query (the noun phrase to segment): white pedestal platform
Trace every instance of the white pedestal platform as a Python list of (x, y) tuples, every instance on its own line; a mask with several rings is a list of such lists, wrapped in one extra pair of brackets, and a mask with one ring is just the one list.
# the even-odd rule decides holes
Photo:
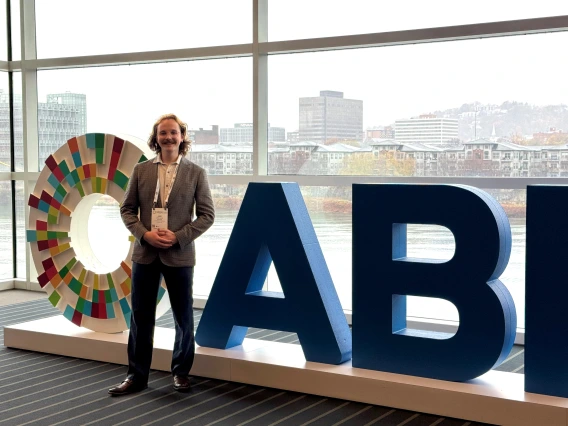
[[(533, 394), (524, 392), (523, 375), (491, 371), (473, 381), (466, 383), (457, 383), (353, 368), (350, 362), (337, 366), (306, 362), (301, 347), (297, 345), (246, 339), (242, 346), (226, 350), (197, 347), (193, 375), (325, 396), (433, 414), (501, 425), (528, 426), (542, 425), (551, 426), (568, 426), (568, 399)], [(127, 365), (126, 348), (128, 333), (108, 334), (99, 333), (77, 327), (62, 316), (58, 316), (5, 327), (4, 344), (8, 347)], [(152, 368), (169, 372), (175, 330), (156, 327), (154, 354)]]

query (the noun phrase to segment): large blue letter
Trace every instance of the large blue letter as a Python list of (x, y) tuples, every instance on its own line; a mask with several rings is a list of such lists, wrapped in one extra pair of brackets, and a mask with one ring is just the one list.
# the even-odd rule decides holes
[[(447, 380), (463, 381), (475, 378), (503, 361), (512, 347), (516, 330), (516, 314), (513, 301), (506, 287), (497, 279), (506, 267), (511, 250), (511, 235), (508, 220), (501, 206), (486, 193), (472, 187), (428, 185), (360, 185), (353, 186), (353, 366), (368, 369)], [(442, 339), (439, 333), (411, 330), (406, 327), (406, 295), (446, 299), (455, 305), (461, 319), (457, 333), (449, 338)], [(456, 253), (448, 262), (406, 258), (406, 227), (407, 223), (439, 225), (448, 228), (454, 235)]]
[(568, 186), (527, 186), (526, 247), (525, 360), (525, 391), (568, 398), (568, 329), (567, 324), (568, 282), (566, 266), (568, 262)]
[[(296, 183), (250, 183), (248, 187), (212, 289), (196, 333), (196, 340), (199, 345), (217, 348), (229, 348), (241, 344), (249, 326), (297, 333), (306, 359), (310, 361), (332, 364), (338, 364), (351, 359), (351, 334), (299, 188)], [(262, 292), (263, 284), (273, 260), (284, 293)]]

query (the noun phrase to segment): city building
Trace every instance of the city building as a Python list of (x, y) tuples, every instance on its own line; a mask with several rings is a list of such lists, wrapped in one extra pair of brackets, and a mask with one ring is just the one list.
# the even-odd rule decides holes
[(286, 139), (287, 142), (299, 142), (300, 140), (299, 135), (299, 131), (296, 131), (292, 132), (287, 132)]
[(365, 138), (374, 138), (389, 139), (395, 137), (394, 128), (391, 126), (377, 126), (366, 129), (365, 134)]
[[(366, 140), (365, 147), (356, 147), (340, 143), (325, 145), (309, 141), (275, 145), (268, 148), (268, 169), (271, 174), (348, 175), (405, 176), (430, 177), (568, 177), (568, 145), (546, 146), (521, 146), (505, 140), (495, 141), (488, 139), (478, 139), (462, 144), (440, 146), (436, 144), (416, 143), (402, 143), (392, 139), (383, 139), (374, 138)], [(190, 154), (190, 159), (205, 168), (210, 175), (252, 175), (252, 145), (194, 145)]]
[(320, 91), (320, 95), (316, 97), (300, 97), (299, 102), (299, 141), (311, 141), (324, 144), (329, 144), (349, 140), (362, 141), (364, 137), (363, 126), (363, 100), (345, 99), (343, 92), (333, 91)]
[[(41, 169), (46, 159), (70, 138), (87, 133), (87, 106), (85, 94), (67, 92), (47, 95), (47, 102), (38, 102), (38, 111), (39, 163)], [(10, 164), (9, 110), (9, 101), (8, 94), (0, 90), (0, 164)], [(14, 119), (15, 161), (16, 169), (23, 169), (23, 154), (21, 142), (23, 137), (22, 126), (22, 102), (21, 95), (15, 94), (14, 99)]]
[[(253, 123), (236, 123), (233, 128), (220, 128), (220, 144), (253, 144)], [(285, 128), (279, 127), (271, 127), (268, 122), (268, 142), (285, 142)]]
[(437, 117), (434, 115), (429, 114), (409, 119), (395, 120), (395, 141), (403, 143), (419, 143), (444, 144), (454, 142), (458, 140), (458, 119), (442, 118)]
[(212, 129), (210, 130), (203, 129), (203, 128), (188, 130), (188, 136), (192, 143), (197, 144), (219, 144), (219, 125), (212, 125)]
[(40, 167), (42, 167), (46, 159), (70, 138), (87, 133), (87, 110), (86, 95), (82, 94), (66, 92), (58, 94), (47, 94), (47, 103), (38, 103), (39, 158)]

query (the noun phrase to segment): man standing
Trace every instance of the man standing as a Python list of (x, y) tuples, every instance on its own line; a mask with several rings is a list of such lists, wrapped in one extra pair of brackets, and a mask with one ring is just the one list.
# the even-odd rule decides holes
[(168, 290), (175, 324), (175, 339), (172, 357), (171, 371), (174, 378), (174, 389), (181, 392), (190, 390), (189, 373), (193, 364), (195, 348), (194, 334), (192, 285), (195, 260), (194, 240), (207, 230), (214, 222), (214, 207), (205, 170), (185, 158), (190, 145), (186, 124), (173, 114), (161, 116), (154, 125), (148, 144), (157, 154), (156, 158), (135, 165), (120, 211), (123, 222), (136, 239), (132, 259), (132, 308), (128, 352), (129, 366), (126, 379), (120, 384), (108, 390), (110, 395), (124, 395), (144, 390), (147, 385), (152, 356), (157, 298), (162, 275)]

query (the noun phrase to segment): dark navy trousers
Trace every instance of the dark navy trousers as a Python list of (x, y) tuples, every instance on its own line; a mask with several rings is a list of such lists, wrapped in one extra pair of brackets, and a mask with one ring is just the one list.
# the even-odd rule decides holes
[(193, 267), (173, 267), (165, 265), (157, 258), (152, 264), (140, 264), (133, 261), (132, 270), (132, 292), (131, 301), (132, 305), (131, 322), (128, 344), (128, 356), (129, 362), (128, 377), (139, 383), (147, 383), (152, 359), (153, 343), (157, 297), (162, 275), (165, 281), (168, 292), (175, 325), (175, 339), (172, 357), (171, 371), (173, 375), (188, 375), (193, 364), (195, 351), (192, 286), (193, 282)]

